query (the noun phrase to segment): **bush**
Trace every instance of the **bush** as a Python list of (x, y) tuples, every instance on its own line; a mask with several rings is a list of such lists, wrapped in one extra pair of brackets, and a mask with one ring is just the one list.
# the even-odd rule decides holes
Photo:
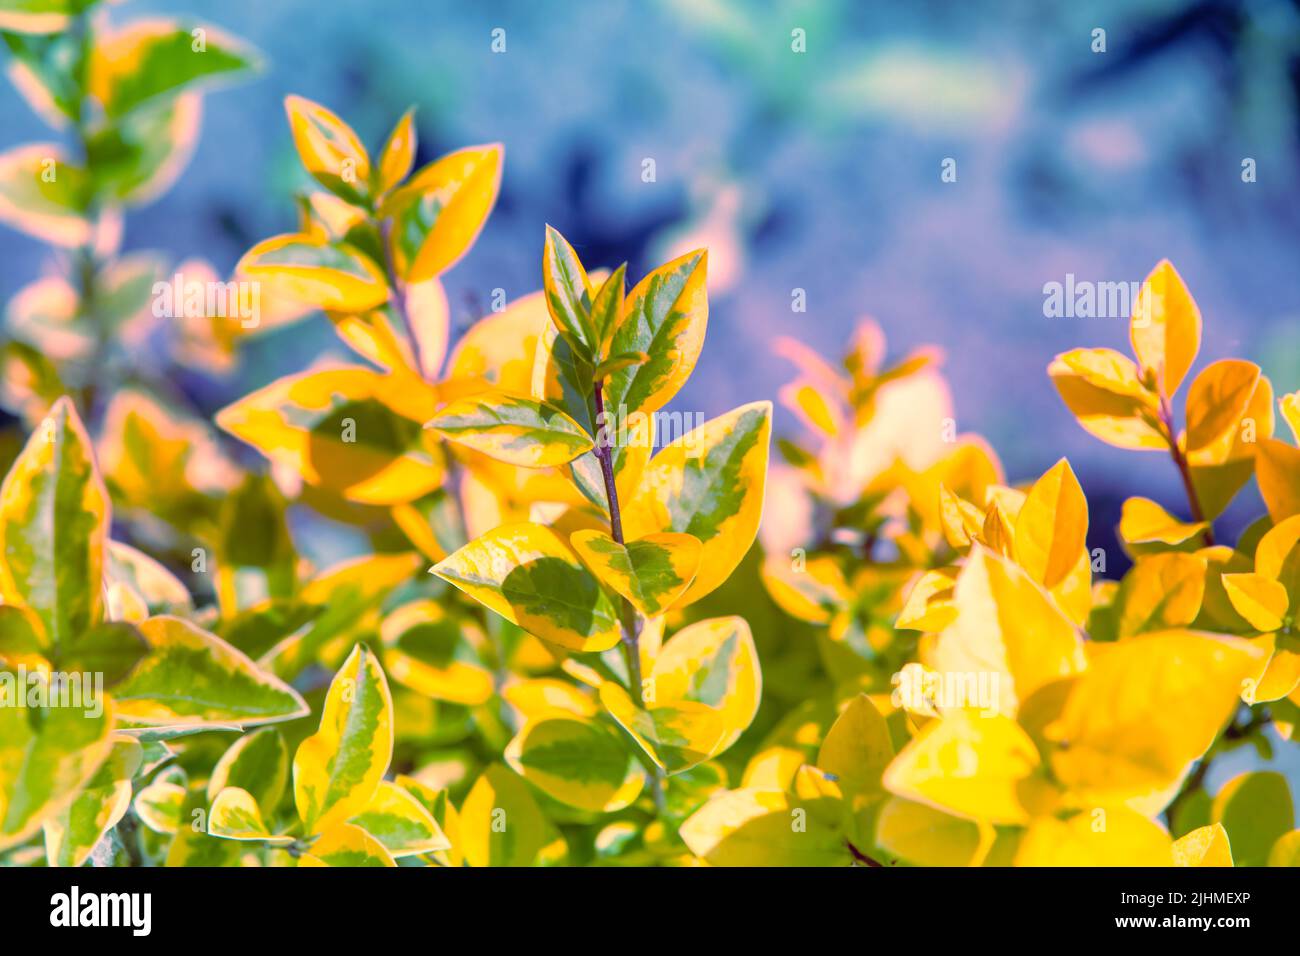
[[(38, 280), (9, 303), (3, 402), (31, 431), (0, 489), (0, 857), (15, 865), (820, 865), (1296, 865), (1300, 847), (1285, 779), (1255, 771), (1208, 795), (1205, 770), (1226, 750), (1290, 740), (1300, 712), (1300, 450), (1276, 436), (1275, 409), (1298, 437), (1300, 392), (1278, 400), (1255, 364), (1231, 358), (1210, 363), (1188, 384), (1180, 428), (1173, 403), (1199, 352), (1201, 315), (1169, 262), (1152, 271), (1131, 316), (1134, 357), (1086, 348), (1060, 354), (1047, 371), (1083, 428), (1114, 446), (1167, 453), (1187, 492), (1187, 522), (1144, 497), (1126, 500), (1118, 533), (1134, 563), (1120, 581), (1104, 579), (1106, 553), (1088, 548), (1089, 506), (1068, 461), (1015, 488), (987, 444), (923, 413), (941, 383), (930, 351), (886, 367), (881, 331), (865, 323), (838, 364), (786, 339), (777, 346), (800, 370), (779, 397), (807, 426), (768, 473), (772, 405), (758, 400), (689, 429), (665, 409), (692, 373), (706, 340), (708, 251), (700, 249), (657, 267), (629, 288), (625, 267), (590, 272), (558, 230), (545, 230), (540, 290), (480, 320), (450, 349), (449, 307), (439, 278), (469, 252), (497, 197), (504, 153), (498, 144), (461, 148), (414, 171), (416, 125), (406, 113), (374, 156), (338, 115), (299, 96), (286, 100), (289, 132), (315, 187), (301, 198), (298, 231), (257, 242), (225, 283), (201, 263), (183, 264), (174, 283), (152, 256), (118, 256), (122, 208), (155, 196), (175, 178), (195, 137), (200, 83), (252, 69), (256, 55), (214, 28), (151, 20), (105, 35), (78, 6), (66, 13), (0, 15), (22, 91), (74, 133), (80, 166), (54, 145), (22, 146), (0, 156), (0, 219), (72, 253), (66, 275)], [(188, 408), (174, 380), (236, 369), (244, 340), (322, 311), (355, 358), (300, 370), (205, 416)], [(1233, 546), (1216, 543), (1213, 523), (1254, 475), (1268, 510)], [(299, 529), (346, 525), (367, 551), (321, 568)]]

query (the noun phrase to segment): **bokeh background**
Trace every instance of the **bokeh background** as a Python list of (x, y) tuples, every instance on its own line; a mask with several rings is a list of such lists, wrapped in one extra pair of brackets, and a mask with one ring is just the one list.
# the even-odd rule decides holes
[[(1094, 542), (1117, 555), (1112, 529), (1123, 497), (1139, 491), (1182, 513), (1177, 475), (1165, 457), (1112, 450), (1077, 428), (1044, 372), (1054, 353), (1083, 344), (1127, 349), (1123, 319), (1044, 317), (1043, 285), (1066, 280), (1137, 281), (1165, 256), (1181, 271), (1206, 317), (1200, 365), (1231, 354), (1257, 360), (1283, 393), (1300, 386), (1300, 0), (1120, 0), (998, 3), (713, 0), (442, 2), (404, 0), (241, 0), (170, 2), (131, 0), (109, 16), (190, 15), (223, 27), (259, 47), (265, 62), (257, 79), (207, 97), (198, 152), (177, 186), (127, 220), (125, 248), (162, 250), (174, 263), (199, 255), (225, 273), (254, 241), (294, 227), (293, 190), (306, 185), (284, 121), (283, 96), (296, 92), (333, 108), (376, 147), (401, 111), (416, 105), (421, 163), (462, 144), (500, 140), (507, 151), (501, 199), (472, 255), (445, 277), (457, 332), (487, 310), (494, 287), (513, 298), (537, 289), (544, 222), (560, 227), (590, 266), (629, 262), (634, 277), (686, 244), (710, 247), (710, 344), (678, 405), (711, 416), (743, 402), (774, 395), (793, 370), (770, 349), (775, 336), (791, 335), (835, 356), (862, 315), (878, 319), (895, 355), (930, 342), (944, 349), (960, 429), (986, 434), (1015, 480), (1031, 478), (1068, 454), (1094, 507)], [(253, 342), (237, 379), (183, 383), (199, 407), (209, 409), (339, 346), (324, 318), (276, 331)], [(52, 267), (47, 246), (0, 229), (0, 300)], [(8, 87), (0, 96), (1, 147), (47, 137), (47, 130)], [(1252, 487), (1222, 521), (1227, 539), (1261, 508)], [(956, 159), (957, 182), (941, 182), (941, 162)], [(807, 312), (790, 310), (795, 288), (806, 290)], [(804, 30), (806, 53), (791, 51), (793, 30)], [(1256, 163), (1257, 182), (1241, 180), (1246, 157)], [(641, 180), (645, 159), (655, 160), (656, 182)], [(1106, 30), (1106, 52), (1092, 51), (1097, 28)], [(491, 50), (495, 29), (504, 30), (505, 52)], [(797, 423), (783, 412), (777, 428), (790, 433)]]

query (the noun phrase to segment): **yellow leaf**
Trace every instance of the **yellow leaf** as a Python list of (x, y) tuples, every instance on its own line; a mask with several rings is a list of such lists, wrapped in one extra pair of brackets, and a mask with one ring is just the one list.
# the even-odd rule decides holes
[(1067, 788), (1076, 807), (1109, 805), (1146, 798), (1177, 783), (1193, 760), (1201, 757), (1237, 707), (1243, 682), (1259, 672), (1265, 653), (1247, 640), (1173, 629), (1095, 647), (1087, 672), (1056, 689), (1050, 713), (1029, 723), (1042, 723), (1044, 739), (1054, 746), (1049, 758), (1056, 779)]
[(1172, 846), (1174, 865), (1184, 867), (1230, 867), (1234, 865), (1227, 832), (1219, 822), (1209, 825), (1200, 827), (1175, 840)]
[(954, 601), (954, 588), (958, 575), (956, 569), (944, 568), (922, 572), (910, 590), (905, 603), (895, 622), (895, 627), (926, 631), (941, 631), (955, 621), (958, 615), (958, 609)]
[(973, 821), (941, 812), (923, 804), (891, 796), (881, 807), (876, 819), (876, 841), (881, 848), (916, 866), (962, 867), (978, 864), (982, 846), (980, 826)]
[(1078, 349), (1057, 355), (1047, 370), (1064, 402), (1085, 430), (1107, 443), (1121, 448), (1155, 450), (1167, 450), (1168, 442), (1156, 426), (1158, 406), (1155, 396), (1143, 387), (1136, 366), (1130, 359), (1111, 349)]
[(1300, 443), (1300, 390), (1282, 397), (1279, 401), (1279, 407), (1284, 418), (1291, 430), (1295, 442)]
[(975, 710), (954, 710), (927, 724), (892, 761), (884, 773), (883, 784), (890, 792), (952, 814), (994, 824), (1026, 823), (1030, 816), (1021, 801), (1027, 784), (1040, 768), (1040, 758), (1032, 740), (1012, 718), (998, 715), (983, 716)]
[(1141, 497), (1131, 497), (1124, 501), (1118, 530), (1121, 538), (1127, 545), (1135, 545), (1155, 543), (1179, 546), (1197, 536), (1208, 526), (1207, 522), (1190, 523), (1181, 521), (1171, 515), (1155, 502)]
[(472, 866), (533, 866), (553, 861), (565, 852), (564, 841), (544, 815), (522, 778), (498, 763), (487, 768), (475, 783), (460, 809), (461, 844), (466, 862)]
[(376, 172), (375, 191), (379, 196), (396, 187), (410, 171), (415, 157), (417, 139), (414, 124), (414, 109), (410, 109), (401, 118), (391, 132), (382, 150)]
[(1166, 552), (1139, 557), (1123, 580), (1116, 601), (1119, 610), (1118, 637), (1123, 638), (1146, 632), (1188, 626), (1195, 620), (1202, 606), (1205, 591), (1207, 564), (1203, 557), (1177, 552)]
[(599, 813), (615, 812), (628, 806), (638, 797), (645, 783), (645, 772), (612, 724), (566, 715), (553, 714), (527, 723), (505, 749), (505, 760), (516, 772), (553, 798), (572, 807)]
[(257, 802), (249, 792), (237, 787), (225, 787), (217, 794), (208, 813), (208, 833), (213, 836), (242, 841), (259, 841), (274, 845), (287, 845), (293, 842), (293, 837), (272, 834), (264, 822)]
[(945, 538), (950, 546), (956, 550), (962, 550), (969, 547), (971, 539), (980, 535), (982, 531), (984, 516), (977, 507), (954, 493), (941, 483), (939, 487), (940, 502), (939, 507), (939, 518)]
[(1169, 398), (1175, 394), (1194, 361), (1200, 346), (1202, 321), (1199, 310), (1178, 273), (1168, 260), (1162, 260), (1149, 274), (1133, 307), (1130, 325), (1130, 336), (1135, 355), (1142, 369), (1153, 371), (1158, 390)]
[(1086, 866), (1131, 867), (1139, 866), (1164, 867), (1171, 865), (1172, 845), (1168, 833), (1156, 823), (1131, 810), (1120, 807), (1100, 807), (1064, 820), (1048, 817), (1035, 818), (1021, 840), (1015, 858), (1015, 866), (1040, 867), (1081, 867)]
[[(1014, 716), (1019, 703), (1044, 684), (1082, 671), (1086, 663), (1081, 639), (1073, 624), (1062, 614), (1055, 602), (1020, 566), (977, 546), (958, 577), (954, 597), (957, 619), (939, 635), (930, 663), (935, 670), (956, 679), (984, 674), (998, 675), (992, 689), (995, 699), (977, 703)], [(964, 706), (976, 706), (977, 702), (969, 699)]]
[(487, 641), (476, 625), (447, 612), (441, 603), (430, 600), (417, 600), (398, 606), (385, 617), (380, 630), (386, 670), (393, 680), (430, 698), (473, 707), (487, 702), (493, 692), (493, 677), (491, 671), (481, 663), (469, 639), (472, 635), (482, 641)]
[(1068, 460), (1062, 459), (1035, 483), (1029, 492), (1015, 522), (1015, 552), (1017, 559), (1033, 578), (1049, 589), (1062, 582), (1078, 563), (1080, 553), (1085, 549), (1088, 520), (1087, 501)]
[(1260, 539), (1255, 552), (1255, 569), (1257, 574), (1280, 583), (1289, 595), (1288, 607), (1300, 607), (1300, 514), (1280, 521)]
[(1235, 429), (1245, 413), (1260, 377), (1260, 368), (1253, 363), (1236, 359), (1223, 359), (1210, 364), (1192, 381), (1186, 401), (1186, 449), (1189, 453), (1208, 447), (1231, 429)]
[(1277, 581), (1259, 573), (1221, 574), (1221, 579), (1233, 608), (1255, 629), (1262, 632), (1271, 632), (1280, 628), (1289, 603), (1286, 589)]
[[(849, 866), (852, 858), (845, 846), (844, 822), (839, 800), (824, 795), (810, 799), (787, 793), (740, 789), (719, 794), (694, 813), (680, 828), (681, 838), (693, 853), (715, 866)], [(802, 829), (795, 826), (800, 819), (803, 823)]]

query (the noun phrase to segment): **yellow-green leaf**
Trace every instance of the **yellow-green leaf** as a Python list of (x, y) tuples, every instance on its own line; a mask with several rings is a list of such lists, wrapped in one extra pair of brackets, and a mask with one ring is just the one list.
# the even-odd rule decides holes
[(579, 257), (565, 238), (551, 226), (547, 225), (543, 253), (543, 276), (545, 300), (554, 325), (581, 357), (593, 361), (600, 339), (592, 323), (591, 307), (596, 292)]
[(380, 214), (392, 220), (389, 247), (398, 273), (409, 283), (419, 283), (447, 271), (466, 253), (477, 237), (496, 200), (500, 184), (503, 150), (499, 143), (464, 148), (448, 154), (425, 166), (385, 200)]
[(151, 617), (139, 625), (139, 631), (149, 645), (149, 652), (113, 692), (119, 716), (141, 726), (158, 728), (245, 727), (293, 719), (308, 714), (308, 707), (300, 695), (280, 679), (258, 667), (241, 652), (214, 635), (174, 616)]
[(873, 792), (881, 789), (881, 776), (895, 754), (890, 732), (884, 717), (865, 694), (859, 694), (849, 702), (830, 729), (821, 744), (817, 758), (817, 767), (835, 776), (840, 788), (846, 792)]
[(452, 703), (473, 706), (485, 703), (493, 694), (493, 674), (482, 662), (469, 639), (472, 634), (482, 636), (475, 626), (461, 617), (449, 612), (439, 603), (429, 599), (402, 604), (386, 616), (381, 626), (385, 669), (392, 679), (425, 696)]
[(686, 533), (657, 533), (621, 544), (601, 530), (584, 529), (573, 534), (570, 539), (575, 551), (601, 582), (626, 599), (645, 616), (654, 617), (667, 611), (684, 594), (696, 575), (702, 550), (699, 540)]
[(1274, 771), (1258, 771), (1239, 774), (1225, 784), (1215, 797), (1212, 805), (1211, 818), (1214, 823), (1221, 824), (1231, 842), (1236, 866), (1261, 866), (1266, 864), (1271, 849), (1275, 842), (1295, 826), (1294, 807), (1286, 776)]
[(605, 407), (621, 419), (638, 410), (647, 414), (662, 408), (680, 389), (692, 373), (703, 346), (708, 313), (706, 282), (708, 252), (696, 250), (657, 268), (642, 279), (627, 295), (621, 317), (610, 339), (609, 352), (613, 355), (635, 352), (646, 353), (648, 361), (613, 372), (604, 387)]
[(39, 424), (0, 485), (0, 596), (4, 602), (29, 606), (42, 619), (48, 637), (55, 647), (71, 641), (101, 619), (104, 558), (110, 520), (109, 497), (96, 469), (91, 443), (70, 399), (59, 398), (45, 419)]
[(44, 823), (44, 838), (48, 866), (77, 867), (82, 865), (102, 838), (125, 814), (131, 805), (132, 791), (131, 779), (141, 764), (143, 753), (140, 744), (130, 737), (118, 736), (113, 739), (110, 754), (81, 792), (68, 807)]
[(276, 463), (293, 469), (310, 483), (338, 492), (351, 500), (369, 504), (396, 504), (411, 501), (440, 486), (446, 473), (434, 436), (421, 430), (420, 424), (432, 414), (437, 402), (432, 394), (365, 368), (333, 368), (287, 377), (247, 396), (217, 413), (217, 425), (253, 446)]
[[(22, 843), (39, 830), (42, 824), (67, 808), (109, 755), (112, 745), (110, 734), (113, 722), (110, 701), (100, 696), (97, 702), (85, 699), (86, 708), (54, 707), (46, 709), (40, 722), (13, 696), (19, 686), (16, 673), (0, 669), (0, 850)], [(22, 687), (24, 701), (30, 699), (31, 684)]]
[(517, 773), (555, 799), (568, 805), (594, 812), (614, 812), (627, 806), (640, 794), (646, 777), (643, 770), (618, 733), (606, 724), (573, 716), (548, 716), (527, 723), (505, 750), (505, 759)]
[(450, 849), (451, 844), (430, 812), (411, 792), (390, 781), (381, 781), (372, 798), (362, 811), (354, 815), (349, 822), (361, 827), (383, 845), (396, 858)]
[(489, 389), (450, 403), (441, 408), (425, 425), (442, 436), (494, 458), (520, 467), (541, 468), (562, 465), (592, 449), (593, 441), (580, 425), (559, 408), (547, 403), (495, 389)]
[(215, 799), (225, 788), (239, 788), (252, 796), (264, 816), (268, 817), (273, 814), (287, 785), (289, 772), (289, 759), (288, 748), (280, 731), (273, 727), (266, 727), (238, 738), (218, 760), (211, 773), (207, 786), (208, 799)]
[(258, 803), (250, 793), (238, 787), (230, 786), (220, 790), (212, 803), (208, 816), (208, 832), (211, 836), (244, 841), (261, 841), (273, 845), (293, 843), (293, 837), (272, 834), (265, 823)]
[(323, 710), (318, 731), (301, 743), (293, 760), (294, 795), (296, 807), (308, 833), (319, 833), (358, 814), (370, 803), (391, 760), (393, 745), (393, 707), (387, 680), (375, 656), (363, 645), (357, 644), (332, 681)]
[(387, 302), (389, 291), (383, 272), (369, 256), (349, 244), (303, 234), (284, 234), (261, 241), (246, 252), (236, 267), (236, 273), (254, 281), (265, 282), (268, 288), (279, 295), (325, 310), (344, 312), (364, 312)]
[(298, 866), (313, 867), (396, 867), (396, 861), (383, 844), (359, 826), (340, 822), (333, 825), (312, 844), (310, 851), (301, 858)]
[(746, 788), (726, 792), (715, 797), (694, 813), (680, 828), (680, 835), (693, 854), (716, 866), (849, 866), (853, 860), (845, 844), (846, 833), (840, 801), (828, 796), (805, 799), (793, 793), (772, 792)]
[(682, 532), (696, 537), (703, 545), (699, 572), (677, 606), (684, 607), (712, 592), (730, 576), (752, 544), (762, 515), (771, 425), (771, 402), (759, 402), (742, 406), (679, 437), (659, 451), (646, 466), (632, 496), (623, 509), (624, 532), (630, 540), (661, 532)]
[(527, 522), (503, 525), (474, 540), (435, 566), (431, 571), (498, 614), (540, 638), (577, 651), (603, 651), (618, 643), (620, 632), (616, 610), (595, 579), (552, 530), (542, 525)]
[(368, 153), (353, 129), (330, 110), (319, 104), (296, 95), (287, 96), (284, 103), (295, 146), (307, 171), (330, 191), (351, 202), (361, 205), (368, 195), (371, 171)]
[(0, 155), (0, 221), (43, 241), (67, 248), (83, 245), (91, 239), (91, 227), (85, 211), (87, 176), (85, 171), (68, 160), (62, 148), (52, 143), (34, 143), (12, 149)]

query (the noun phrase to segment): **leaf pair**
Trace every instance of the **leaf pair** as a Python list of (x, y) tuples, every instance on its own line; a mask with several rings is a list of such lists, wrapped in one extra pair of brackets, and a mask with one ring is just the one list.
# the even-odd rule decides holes
[[(357, 644), (329, 685), (318, 731), (300, 744), (293, 761), (294, 802), (302, 827), (301, 843), (307, 848), (300, 865), (351, 866), (394, 866), (396, 857), (438, 852), (451, 846), (431, 812), (409, 789), (383, 779), (392, 755), (394, 727), (392, 701), (385, 675), (373, 653)], [(257, 798), (226, 774), (225, 785), (215, 794), (209, 818), (209, 834), (229, 839), (258, 841), (271, 845), (288, 845), (299, 839), (289, 834), (273, 833), (263, 819), (276, 801)]]

